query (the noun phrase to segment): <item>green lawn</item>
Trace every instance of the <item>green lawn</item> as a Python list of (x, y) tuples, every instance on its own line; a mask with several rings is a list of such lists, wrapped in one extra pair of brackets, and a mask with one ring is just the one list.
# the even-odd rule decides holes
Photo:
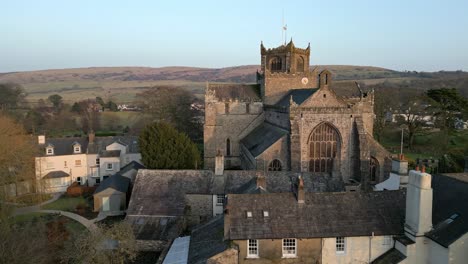
[(51, 210), (60, 210), (64, 211), (75, 212), (76, 208), (79, 204), (86, 205), (88, 204), (88, 200), (81, 196), (79, 197), (69, 197), (65, 195), (64, 195), (57, 200), (51, 203), (42, 206), (42, 209)]

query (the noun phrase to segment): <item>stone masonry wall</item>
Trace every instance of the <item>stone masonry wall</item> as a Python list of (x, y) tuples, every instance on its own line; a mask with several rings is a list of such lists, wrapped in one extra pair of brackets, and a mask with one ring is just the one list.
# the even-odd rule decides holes
[[(214, 169), (214, 159), (219, 149), (225, 156), (225, 164), (227, 169), (241, 166), (239, 141), (247, 134), (257, 126), (250, 125), (254, 122), (258, 122), (263, 112), (263, 104), (259, 102), (221, 101), (219, 101), (212, 96), (207, 95), (205, 98), (205, 115), (204, 138), (204, 163), (205, 169)], [(230, 139), (230, 147), (231, 153), (227, 156), (227, 139)]]

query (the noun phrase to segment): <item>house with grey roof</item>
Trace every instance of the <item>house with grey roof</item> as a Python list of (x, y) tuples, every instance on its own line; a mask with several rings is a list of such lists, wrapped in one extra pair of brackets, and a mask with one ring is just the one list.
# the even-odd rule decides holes
[(127, 207), (127, 199), (130, 195), (130, 179), (119, 174), (116, 174), (104, 180), (96, 189), (93, 195), (94, 207), (94, 212), (101, 212), (107, 215), (120, 215), (124, 214)]
[(64, 192), (73, 182), (77, 182), (81, 185), (94, 186), (110, 176), (116, 174), (119, 170), (132, 162), (141, 162), (141, 155), (138, 148), (138, 138), (130, 136), (102, 137), (96, 137), (94, 132), (90, 132), (87, 138), (81, 137), (59, 138), (47, 138), (43, 135), (38, 136), (38, 142), (39, 154), (35, 159), (36, 178), (44, 192)]

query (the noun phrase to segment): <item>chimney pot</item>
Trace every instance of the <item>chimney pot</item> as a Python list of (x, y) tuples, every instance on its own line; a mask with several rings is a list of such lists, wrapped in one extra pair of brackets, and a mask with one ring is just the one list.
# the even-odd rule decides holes
[(38, 135), (38, 144), (45, 144), (46, 140), (45, 135)]
[(95, 132), (92, 130), (88, 132), (88, 141), (90, 144), (94, 143), (95, 137)]

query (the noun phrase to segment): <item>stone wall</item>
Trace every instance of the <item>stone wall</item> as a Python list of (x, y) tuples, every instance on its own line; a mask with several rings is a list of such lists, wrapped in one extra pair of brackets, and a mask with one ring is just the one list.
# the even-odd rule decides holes
[[(218, 150), (222, 152), (225, 157), (225, 169), (241, 167), (240, 156), (240, 150), (239, 141), (260, 123), (263, 122), (263, 104), (259, 102), (223, 101), (219, 101), (213, 96), (205, 95), (205, 115), (204, 138), (204, 163), (205, 169), (214, 169), (214, 160)], [(227, 155), (227, 139), (230, 139), (230, 155)]]
[(212, 195), (206, 194), (208, 195), (202, 194), (186, 194), (186, 205), (189, 209), (187, 217), (188, 225), (191, 226), (201, 223), (209, 219), (213, 216), (213, 200)]
[(304, 263), (320, 263), (321, 248), (322, 243), (320, 238), (315, 239), (296, 239), (296, 249), (297, 257), (293, 258), (285, 258), (282, 254), (282, 239), (264, 239), (258, 240), (258, 258), (247, 258), (247, 240), (236, 240), (232, 241), (239, 247), (239, 264), (262, 263), (295, 263), (299, 264)]
[[(263, 83), (261, 87), (262, 95), (265, 105), (274, 105), (282, 98), (291, 90), (296, 89), (309, 89), (316, 88), (317, 84), (316, 71), (305, 71), (307, 72), (293, 74), (285, 73), (273, 73), (267, 72), (265, 73)], [(307, 82), (303, 82), (303, 79), (306, 78)]]
[(256, 158), (256, 169), (264, 171), (268, 169), (269, 163), (275, 159), (278, 159), (281, 163), (283, 171), (290, 171), (289, 150), (289, 137), (286, 135), (272, 145)]
[(238, 264), (238, 252), (236, 249), (230, 248), (212, 257), (207, 260), (207, 264)]

